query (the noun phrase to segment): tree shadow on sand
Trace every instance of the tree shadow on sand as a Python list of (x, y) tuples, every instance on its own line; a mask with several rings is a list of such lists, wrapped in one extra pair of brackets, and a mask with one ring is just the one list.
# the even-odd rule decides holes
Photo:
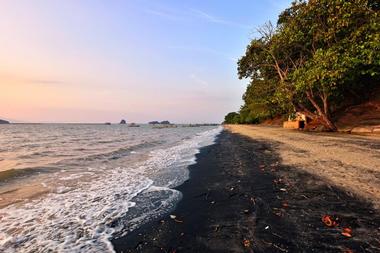
[[(112, 241), (116, 252), (279, 252), (380, 252), (380, 214), (370, 203), (351, 193), (331, 184), (327, 181), (298, 168), (282, 165), (280, 157), (276, 150), (276, 144), (260, 140), (254, 140), (241, 135), (224, 131), (218, 136), (215, 144), (201, 149), (197, 157), (197, 163), (189, 167), (190, 179), (176, 189), (183, 193), (183, 198), (172, 213), (175, 217), (166, 215), (158, 220), (148, 223), (124, 237)], [(336, 222), (331, 226), (327, 226), (321, 219), (326, 215)], [(344, 228), (352, 228), (352, 238), (342, 234)]]

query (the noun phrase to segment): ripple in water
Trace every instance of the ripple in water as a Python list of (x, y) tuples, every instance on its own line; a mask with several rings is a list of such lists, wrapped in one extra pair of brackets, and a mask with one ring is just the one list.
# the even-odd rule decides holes
[[(31, 201), (20, 205), (16, 204), (0, 209), (0, 252), (114, 252), (110, 241), (113, 237), (122, 235), (144, 223), (170, 210), (181, 197), (180, 193), (170, 188), (182, 183), (188, 176), (187, 166), (195, 162), (194, 156), (198, 152), (200, 147), (211, 144), (221, 129), (216, 128), (198, 134), (192, 138), (184, 140), (177, 145), (152, 151), (148, 160), (126, 167), (119, 167), (96, 173), (92, 171), (73, 173), (59, 179), (63, 181), (77, 180), (76, 187), (62, 186), (43, 198)], [(90, 180), (78, 181), (89, 175), (94, 177)]]

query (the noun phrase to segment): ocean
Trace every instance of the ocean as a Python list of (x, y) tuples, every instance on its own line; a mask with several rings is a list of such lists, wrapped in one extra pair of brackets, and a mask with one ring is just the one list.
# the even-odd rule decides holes
[(143, 224), (172, 210), (181, 198), (181, 193), (173, 189), (189, 178), (188, 166), (195, 163), (195, 156), (203, 146), (211, 145), (221, 130), (221, 126), (182, 127), (157, 129), (147, 124), (137, 128), (121, 125), (42, 124), (0, 125), (0, 252), (114, 252), (110, 240), (124, 235)]

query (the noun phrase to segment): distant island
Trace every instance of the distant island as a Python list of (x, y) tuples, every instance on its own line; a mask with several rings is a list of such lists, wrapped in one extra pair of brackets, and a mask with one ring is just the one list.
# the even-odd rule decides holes
[(120, 122), (120, 124), (126, 124), (126, 120), (122, 119)]
[(132, 127), (139, 127), (141, 126), (135, 123), (131, 123), (127, 126)]
[(160, 121), (162, 122), (156, 121), (152, 121), (148, 123), (152, 125), (160, 124), (167, 125), (171, 124), (170, 121), (164, 120), (166, 121)]
[(0, 118), (0, 124), (10, 124), (10, 122), (5, 120), (1, 120)]

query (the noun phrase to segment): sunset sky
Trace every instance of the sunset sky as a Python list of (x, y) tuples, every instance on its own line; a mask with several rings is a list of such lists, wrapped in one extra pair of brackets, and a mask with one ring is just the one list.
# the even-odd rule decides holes
[(268, 20), (275, 21), (280, 11), (289, 6), (291, 0), (201, 0), (195, 1), (151, 0), (0, 0), (0, 118), (23, 122), (117, 122), (124, 118), (129, 122), (146, 122), (152, 120), (169, 120), (175, 122), (221, 122), (227, 112), (238, 110), (247, 81), (237, 80), (236, 60), (243, 54), (250, 39), (257, 35), (254, 30)]

